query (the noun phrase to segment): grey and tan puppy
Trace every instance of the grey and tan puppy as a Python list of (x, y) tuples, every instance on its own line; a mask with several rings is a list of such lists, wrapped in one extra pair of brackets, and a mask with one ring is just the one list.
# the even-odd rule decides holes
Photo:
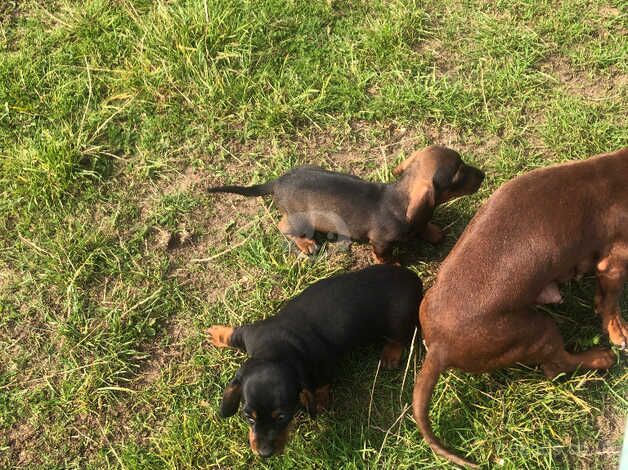
[(389, 261), (393, 242), (406, 241), (418, 235), (431, 243), (439, 243), (443, 237), (441, 229), (429, 222), (436, 206), (456, 197), (476, 193), (485, 176), (482, 171), (464, 163), (458, 153), (446, 147), (430, 146), (414, 153), (393, 171), (393, 175), (402, 175), (397, 182), (390, 184), (369, 182), (352, 175), (334, 172), (313, 166), (297, 167), (280, 177), (266, 183), (247, 187), (237, 186), (224, 186), (209, 188), (209, 192), (226, 192), (249, 196), (271, 195), (283, 215), (279, 225), (280, 231), (293, 240), (299, 249), (306, 254), (314, 254), (318, 248), (314, 239), (314, 232), (335, 233), (341, 238), (356, 240), (367, 240), (371, 243), (376, 261), (381, 263)]

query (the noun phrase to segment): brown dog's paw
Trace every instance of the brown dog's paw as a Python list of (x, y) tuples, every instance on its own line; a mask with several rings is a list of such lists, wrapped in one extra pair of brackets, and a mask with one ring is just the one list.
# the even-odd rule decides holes
[(608, 332), (609, 338), (612, 343), (618, 347), (623, 350), (628, 346), (628, 328), (618, 313), (617, 315), (610, 320), (608, 324)]
[(215, 325), (206, 330), (210, 341), (214, 346), (223, 348), (224, 347), (230, 347), (230, 338), (233, 333), (234, 329), (231, 327), (220, 325)]
[(604, 349), (600, 350), (596, 350), (596, 356), (592, 359), (591, 368), (596, 369), (600, 369), (605, 370), (611, 368), (615, 364), (617, 359), (615, 354), (612, 350), (608, 349)]

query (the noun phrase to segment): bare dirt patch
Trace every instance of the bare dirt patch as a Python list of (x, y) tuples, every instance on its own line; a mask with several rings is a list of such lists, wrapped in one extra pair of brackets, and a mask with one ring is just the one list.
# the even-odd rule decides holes
[(540, 70), (556, 79), (567, 93), (598, 101), (603, 100), (611, 100), (618, 97), (628, 84), (628, 78), (626, 74), (620, 73), (613, 74), (612, 77), (605, 77), (596, 72), (579, 70), (571, 65), (565, 57), (553, 55), (544, 61), (540, 66)]
[(34, 448), (30, 444), (37, 434), (37, 430), (28, 421), (22, 421), (24, 422), (17, 423), (8, 431), (6, 440), (9, 446), (10, 457), (10, 461), (18, 465), (27, 465), (37, 463), (39, 460)]
[(0, 5), (0, 24), (9, 25), (15, 22), (20, 15), (21, 11), (18, 0), (4, 0)]

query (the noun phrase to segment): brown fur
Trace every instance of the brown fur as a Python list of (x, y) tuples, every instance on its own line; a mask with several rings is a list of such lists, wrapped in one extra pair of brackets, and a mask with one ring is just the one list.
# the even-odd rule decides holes
[(471, 222), (441, 267), (437, 279), (420, 306), (420, 321), (428, 352), (414, 389), (413, 403), (414, 415), (423, 436), (435, 452), (460, 465), (474, 465), (448, 450), (434, 437), (428, 418), (428, 408), (431, 395), (440, 373), (451, 367), (474, 373), (484, 372), (518, 363), (540, 364), (546, 376), (552, 378), (562, 372), (568, 372), (580, 367), (591, 369), (607, 369), (615, 363), (615, 354), (609, 349), (596, 349), (574, 354), (567, 352), (555, 322), (547, 315), (534, 309), (534, 303), (560, 301), (559, 283), (594, 268), (598, 281), (595, 308), (612, 343), (624, 348), (628, 339), (628, 329), (621, 316), (618, 302), (628, 270), (628, 147), (616, 152), (534, 171), (509, 181), (493, 194)]

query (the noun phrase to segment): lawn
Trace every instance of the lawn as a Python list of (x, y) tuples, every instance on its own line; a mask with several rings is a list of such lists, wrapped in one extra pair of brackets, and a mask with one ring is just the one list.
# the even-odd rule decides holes
[[(409, 410), (412, 386), (424, 352), (418, 340), (401, 371), (378, 371), (378, 350), (358, 350), (341, 364), (330, 411), (313, 420), (300, 413), (285, 454), (263, 462), (248, 449), (246, 423), (239, 415), (225, 421), (217, 415), (222, 391), (244, 359), (242, 354), (209, 346), (204, 331), (213, 323), (238, 324), (272, 315), (281, 304), (320, 278), (369, 264), (369, 247), (355, 243), (348, 252), (329, 242), (315, 259), (300, 258), (276, 228), (278, 213), (268, 200), (204, 193), (210, 184), (262, 182), (300, 163), (313, 163), (379, 181), (392, 179), (391, 168), (412, 151), (433, 142), (450, 146), (488, 174), (478, 194), (450, 202), (436, 211), (436, 222), (447, 229), (446, 243), (436, 248), (420, 241), (399, 248), (399, 256), (430, 285), (444, 257), (480, 205), (500, 184), (531, 169), (628, 146), (628, 53), (626, 3), (620, 1), (480, 0), (413, 1), (409, 0), (82, 0), (3, 0), (0, 13), (0, 468), (446, 468), (421, 439)], [(628, 379), (623, 358), (608, 373), (578, 372), (548, 382), (538, 368), (522, 366), (476, 376), (451, 371), (441, 377), (431, 407), (436, 434), (451, 448), (493, 468), (616, 468), (628, 407)], [(564, 286), (565, 303), (545, 308), (558, 322), (569, 349), (579, 350), (608, 342), (592, 309), (594, 280), (590, 277)]]

